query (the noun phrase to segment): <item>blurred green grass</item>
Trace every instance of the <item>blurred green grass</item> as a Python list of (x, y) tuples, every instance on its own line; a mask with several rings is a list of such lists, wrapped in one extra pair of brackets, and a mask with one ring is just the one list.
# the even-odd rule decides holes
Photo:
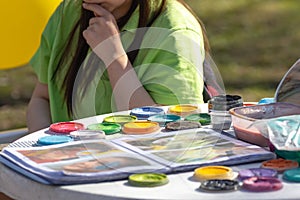
[[(299, 57), (300, 31), (298, 27), (300, 5), (298, 0), (218, 0), (214, 1), (208, 0), (185, 0), (203, 21), (206, 27), (212, 50), (212, 55), (217, 66), (222, 76), (225, 87), (227, 93), (241, 95), (245, 101), (257, 101), (264, 97), (269, 97), (273, 96), (279, 82), (285, 73), (289, 68)], [(0, 131), (3, 130), (25, 127), (25, 119), (26, 107), (31, 95), (35, 81), (35, 77), (29, 65), (14, 69), (6, 70), (0, 70)]]
[(32, 70), (29, 66), (24, 66), (16, 68), (7, 70), (0, 70), (0, 131), (18, 128), (22, 128), (26, 126), (25, 122), (26, 110), (27, 105), (31, 96), (36, 78)]
[(224, 81), (227, 93), (236, 93), (242, 95), (246, 101), (256, 101), (263, 97), (273, 96), (279, 82), (285, 73), (298, 58), (299, 54), (298, 46), (300, 41), (300, 31), (298, 24), (300, 17), (299, 13), (300, 5), (298, 0), (250, 0), (219, 0), (215, 1), (203, 0), (187, 0), (187, 1), (203, 21), (206, 26), (208, 36), (211, 44), (213, 57), (219, 69)]

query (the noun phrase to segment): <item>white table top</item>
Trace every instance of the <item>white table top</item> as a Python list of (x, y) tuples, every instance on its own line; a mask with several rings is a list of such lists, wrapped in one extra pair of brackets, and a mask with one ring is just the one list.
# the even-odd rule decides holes
[[(248, 192), (240, 190), (230, 192), (212, 193), (202, 192), (197, 190), (200, 184), (192, 180), (193, 172), (188, 172), (168, 175), (169, 183), (159, 187), (147, 188), (133, 187), (127, 184), (127, 180), (87, 184), (61, 186), (57, 186), (45, 185), (32, 180), (14, 171), (2, 164), (0, 164), (0, 191), (13, 198), (14, 199), (26, 200), (47, 199), (81, 200), (108, 199), (169, 199), (203, 199), (207, 200), (214, 199), (229, 199), (233, 200), (248, 199), (278, 199), (282, 200), (287, 199), (300, 199), (300, 184), (294, 183), (290, 183), (283, 181), (283, 187), (281, 190), (273, 192), (259, 192), (261, 193)], [(106, 115), (77, 120), (85, 124), (89, 124), (102, 121), (103, 117), (108, 116)], [(241, 169), (248, 168), (259, 167), (261, 163), (251, 163), (251, 164), (232, 166), (233, 170), (238, 171)], [(45, 134), (44, 129), (17, 140), (16, 142), (29, 139), (37, 135)], [(203, 112), (206, 111), (204, 106)], [(281, 175), (278, 176), (281, 180)], [(125, 112), (120, 112), (124, 114)]]

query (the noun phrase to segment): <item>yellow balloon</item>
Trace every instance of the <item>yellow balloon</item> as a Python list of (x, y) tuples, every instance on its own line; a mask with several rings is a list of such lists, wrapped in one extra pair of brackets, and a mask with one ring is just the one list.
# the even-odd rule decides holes
[(11, 1), (2, 1), (1, 5), (0, 18), (0, 25), (1, 29), (0, 36), (1, 43), (0, 58), (0, 69), (6, 69), (10, 68), (17, 67), (27, 64), (34, 53), (37, 49), (39, 45), (40, 41), (40, 37), (45, 26), (50, 16), (62, 0), (17, 0)]

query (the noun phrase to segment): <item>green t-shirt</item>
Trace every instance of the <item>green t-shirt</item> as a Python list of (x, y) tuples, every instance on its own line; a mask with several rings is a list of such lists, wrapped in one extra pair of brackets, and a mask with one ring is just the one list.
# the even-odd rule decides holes
[[(175, 0), (168, 0), (167, 9), (156, 19), (151, 28), (147, 30), (142, 43), (139, 48), (139, 52), (133, 64), (135, 72), (146, 90), (157, 104), (169, 105), (184, 104), (196, 104), (203, 103), (202, 90), (203, 92), (203, 63), (205, 55), (204, 46), (201, 27), (195, 18), (179, 3)], [(67, 121), (116, 111), (111, 87), (107, 73), (101, 60), (90, 50), (76, 78), (73, 102), (74, 116), (69, 117), (66, 106), (63, 100), (63, 96), (61, 92), (61, 83), (52, 80), (52, 76), (61, 57), (69, 34), (77, 21), (78, 21), (81, 7), (81, 1), (71, 0), (64, 0), (51, 17), (42, 35), (40, 46), (30, 62), (37, 75), (40, 82), (48, 84), (52, 122)], [(121, 38), (125, 51), (129, 47), (133, 40), (138, 23), (139, 9), (137, 9), (121, 31)]]

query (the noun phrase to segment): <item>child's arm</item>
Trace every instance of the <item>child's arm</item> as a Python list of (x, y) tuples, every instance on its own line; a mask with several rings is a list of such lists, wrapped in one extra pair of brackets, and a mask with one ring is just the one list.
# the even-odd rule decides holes
[(27, 125), (29, 133), (48, 127), (51, 123), (51, 119), (49, 102), (48, 85), (37, 82), (27, 109)]

